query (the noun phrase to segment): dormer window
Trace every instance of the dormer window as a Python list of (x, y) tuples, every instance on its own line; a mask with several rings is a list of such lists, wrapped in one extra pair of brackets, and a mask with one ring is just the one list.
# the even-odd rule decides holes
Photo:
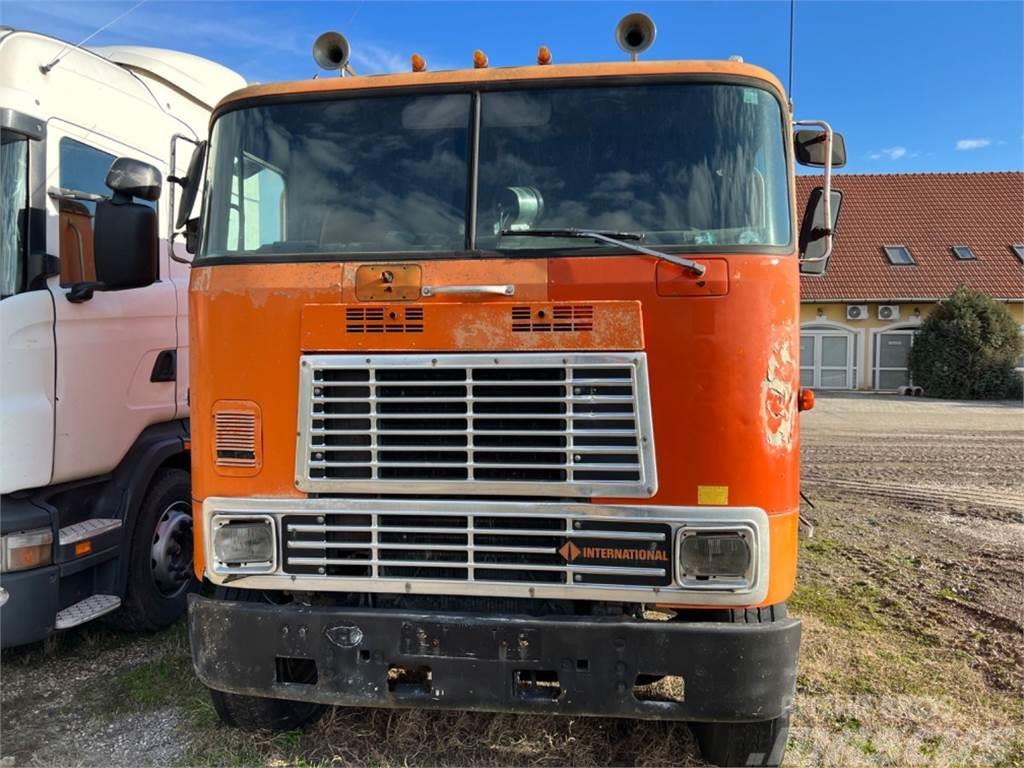
[(1016, 244), (1011, 246), (1011, 248), (1014, 253), (1019, 261), (1024, 265), (1024, 244)]
[(915, 264), (914, 260), (908, 248), (903, 245), (884, 245), (883, 249), (888, 260), (893, 265), (911, 265)]
[(968, 261), (977, 260), (975, 255), (969, 246), (960, 245), (952, 246), (952, 253), (957, 260), (964, 261)]

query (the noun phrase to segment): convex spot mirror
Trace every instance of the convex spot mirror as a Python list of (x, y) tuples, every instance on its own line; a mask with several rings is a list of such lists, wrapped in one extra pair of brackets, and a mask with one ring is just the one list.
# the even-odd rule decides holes
[[(801, 274), (820, 275), (825, 273), (829, 259), (825, 258), (828, 241), (825, 228), (824, 203), (824, 192), (822, 187), (816, 187), (811, 191), (799, 234), (800, 270)], [(831, 229), (834, 241), (844, 194), (840, 190), (831, 189)]]
[[(794, 145), (796, 161), (803, 166), (816, 167), (825, 167), (825, 154), (826, 136), (825, 131), (813, 130), (797, 130), (794, 135)], [(840, 168), (846, 165), (847, 159), (845, 140), (842, 134), (833, 131), (832, 138), (832, 168)]]
[(106, 176), (105, 181), (106, 186), (114, 192), (116, 198), (118, 193), (129, 198), (137, 197), (147, 201), (157, 201), (160, 197), (162, 185), (162, 174), (156, 167), (137, 159), (126, 157), (119, 157), (113, 162)]
[[(123, 157), (115, 160), (106, 177), (106, 184), (113, 192), (111, 199), (97, 202), (94, 218), (94, 257), (97, 280), (100, 290), (117, 290), (149, 286), (158, 279), (158, 243), (157, 212), (154, 204), (160, 197), (162, 177), (158, 168), (139, 160)], [(136, 203), (136, 198), (146, 201)]]

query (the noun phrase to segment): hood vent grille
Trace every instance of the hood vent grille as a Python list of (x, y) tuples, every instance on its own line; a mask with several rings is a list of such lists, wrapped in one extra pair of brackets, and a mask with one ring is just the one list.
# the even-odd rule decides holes
[(594, 310), (593, 305), (577, 304), (551, 305), (541, 307), (513, 306), (511, 312), (512, 328), (513, 332), (588, 332), (593, 330)]
[(346, 333), (422, 333), (424, 329), (424, 307), (416, 306), (404, 307), (350, 307), (346, 309)]

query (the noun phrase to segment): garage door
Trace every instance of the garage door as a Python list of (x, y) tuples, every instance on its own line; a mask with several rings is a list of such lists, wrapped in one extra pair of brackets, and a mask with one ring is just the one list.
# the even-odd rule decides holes
[(916, 331), (910, 330), (901, 330), (879, 333), (876, 338), (875, 363), (875, 388), (882, 390), (894, 390), (909, 384), (909, 354)]
[(852, 334), (833, 331), (812, 331), (801, 333), (800, 364), (801, 385), (821, 389), (846, 389), (853, 388), (856, 382), (855, 367), (855, 344)]

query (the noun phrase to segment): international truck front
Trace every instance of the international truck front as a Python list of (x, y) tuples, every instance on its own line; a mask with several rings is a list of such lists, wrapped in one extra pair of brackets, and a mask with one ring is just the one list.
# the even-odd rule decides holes
[(217, 586), (213, 597), (192, 597), (189, 623), (195, 667), (224, 721), (246, 728), (293, 728), (314, 718), (324, 705), (448, 708), (681, 720), (693, 723), (706, 759), (723, 764), (779, 763), (795, 686), (800, 625), (784, 611), (795, 578), (799, 497), (798, 252), (824, 233), (820, 201), (812, 202), (799, 248), (793, 182), (792, 125), (782, 88), (769, 72), (737, 62), (629, 62), (344, 78), (248, 88), (219, 105), (212, 126), (201, 237), (190, 292), (196, 573)]

